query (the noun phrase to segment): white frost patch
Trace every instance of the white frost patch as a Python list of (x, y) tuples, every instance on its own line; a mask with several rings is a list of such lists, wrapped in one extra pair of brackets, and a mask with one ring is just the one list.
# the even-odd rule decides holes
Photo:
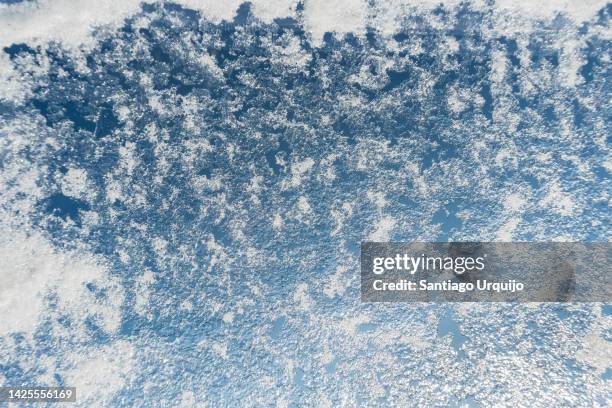
[(313, 210), (306, 196), (300, 196), (297, 201), (295, 208), (291, 213), (291, 218), (292, 218), (309, 226), (312, 220)]
[(310, 310), (312, 302), (310, 297), (308, 293), (308, 285), (305, 283), (298, 284), (293, 296), (293, 300), (300, 305), (301, 310)]
[(518, 153), (514, 147), (505, 147), (500, 149), (495, 157), (495, 164), (500, 167), (509, 168), (507, 167), (515, 168), (518, 164)]
[(199, 403), (195, 393), (191, 391), (184, 391), (181, 396), (177, 408), (204, 408), (208, 406), (203, 403)]
[[(35, 166), (25, 161), (21, 162), (13, 162), (7, 159), (0, 174), (0, 208), (8, 204), (13, 211), (10, 217), (15, 221), (17, 220), (16, 213), (27, 215), (36, 213), (38, 210), (36, 203), (45, 196), (44, 191), (41, 187), (38, 182), (48, 170), (44, 167)], [(4, 145), (3, 142), (10, 142), (13, 137), (9, 132), (8, 136), (0, 137), (0, 151), (8, 151), (13, 147)], [(16, 140), (19, 137), (15, 135)]]
[[(335, 180), (336, 176), (335, 172), (334, 163), (338, 156), (337, 154), (330, 154), (320, 160), (319, 169), (320, 167), (319, 179), (323, 179), (325, 181), (331, 181)], [(324, 123), (329, 119), (326, 117), (321, 118), (322, 123)]]
[(396, 225), (396, 220), (392, 217), (387, 215), (380, 218), (374, 227), (374, 231), (370, 234), (369, 239), (371, 241), (378, 242), (382, 242), (389, 241), (389, 239), (393, 230)]
[[(187, 300), (183, 300), (179, 306), (180, 310), (191, 311), (193, 310), (193, 304), (191, 301)], [(205, 295), (201, 295), (202, 299), (204, 296)]]
[(152, 246), (158, 258), (162, 258), (166, 256), (167, 252), (166, 251), (168, 244), (168, 242), (164, 239), (160, 237), (156, 237), (151, 240)]
[(583, 42), (579, 42), (571, 38), (566, 38), (559, 41), (562, 49), (561, 55), (559, 61), (559, 79), (562, 84), (567, 87), (574, 87), (583, 83), (583, 78), (579, 71), (585, 62), (581, 54), (581, 48), (585, 45)]
[(511, 193), (506, 196), (504, 204), (505, 210), (509, 212), (516, 212), (521, 210), (525, 204), (525, 200), (520, 194), (516, 193)]
[(212, 270), (218, 263), (225, 269), (229, 264), (228, 259), (229, 257), (224, 247), (217, 242), (212, 234), (211, 234), (206, 242), (207, 249), (212, 254), (208, 267), (208, 271)]
[(250, 179), (249, 183), (246, 188), (246, 191), (250, 193), (257, 194), (261, 192), (262, 190), (262, 183), (264, 182), (264, 178), (263, 177), (259, 175), (255, 175)]
[(119, 147), (118, 152), (121, 159), (120, 163), (120, 167), (124, 169), (128, 176), (131, 176), (138, 163), (135, 157), (135, 146), (136, 146), (134, 142), (126, 142), (125, 146)]
[(287, 182), (283, 182), (282, 186), (283, 190), (289, 187), (293, 188), (297, 187), (302, 184), (302, 179), (306, 173), (308, 173), (315, 163), (312, 158), (307, 158), (302, 161), (294, 162), (291, 167), (291, 179)]
[(523, 17), (538, 19), (553, 19), (558, 13), (562, 13), (571, 18), (576, 23), (580, 23), (588, 20), (592, 17), (602, 8), (606, 5), (607, 0), (551, 0), (529, 1), (505, 0), (496, 0), (495, 5), (498, 10), (512, 15), (517, 14)]
[(496, 239), (501, 242), (513, 242), (513, 234), (520, 222), (520, 218), (512, 218), (505, 222), (498, 231)]
[(611, 343), (603, 338), (603, 333), (599, 333), (598, 331), (592, 331), (583, 341), (583, 348), (577, 352), (576, 357), (578, 361), (583, 362), (595, 368), (596, 372), (601, 375), (609, 368), (612, 367), (612, 343)]
[(292, 17), (296, 17), (296, 9), (298, 2), (297, 0), (276, 0), (272, 1), (266, 0), (256, 0), (252, 1), (254, 14), (266, 22), (272, 22), (274, 18)]
[(146, 270), (143, 274), (136, 279), (135, 292), (135, 302), (134, 306), (135, 312), (142, 316), (147, 316), (145, 317), (151, 318), (152, 316), (149, 311), (150, 287), (155, 281), (155, 276), (150, 270)]
[(294, 36), (286, 35), (286, 43), (282, 45), (272, 45), (270, 46), (273, 51), (272, 56), (272, 60), (277, 63), (282, 65), (291, 66), (298, 68), (305, 68), (311, 59), (311, 54), (303, 49), (299, 39)]
[(196, 176), (192, 178), (191, 183), (195, 191), (217, 191), (221, 190), (224, 186), (222, 176), (216, 175), (210, 178), (205, 175), (200, 176)]
[(139, 11), (141, 0), (40, 0), (36, 2), (26, 1), (12, 5), (0, 5), (0, 48), (16, 43), (42, 43), (54, 40), (62, 42), (66, 46), (77, 47), (82, 44), (92, 45), (91, 31), (95, 26), (106, 25), (117, 26), (121, 24), (123, 19)]
[(199, 63), (204, 67), (208, 69), (208, 70), (215, 78), (220, 79), (225, 78), (222, 69), (218, 66), (213, 58), (208, 54), (202, 54), (198, 59)]
[(370, 317), (363, 314), (350, 318), (343, 319), (339, 324), (340, 328), (352, 337), (356, 334), (356, 328), (361, 324), (370, 322)]
[(213, 351), (214, 352), (222, 358), (226, 360), (229, 358), (227, 347), (227, 343), (215, 343), (211, 345), (212, 352)]
[(121, 184), (118, 181), (110, 179), (107, 176), (108, 182), (106, 188), (106, 198), (109, 203), (113, 203), (117, 200), (123, 200), (123, 193)]
[(336, 296), (342, 296), (346, 290), (347, 287), (350, 281), (343, 276), (348, 269), (345, 265), (338, 265), (334, 274), (329, 276), (328, 282), (324, 288), (323, 291), (326, 296), (330, 298), (334, 298)]
[(25, 83), (19, 81), (19, 74), (14, 70), (13, 65), (7, 53), (0, 52), (0, 100), (11, 100), (20, 103), (27, 95), (27, 90), (28, 88)]
[(546, 207), (549, 207), (560, 215), (565, 216), (569, 216), (573, 213), (575, 205), (571, 197), (568, 193), (563, 192), (557, 181), (550, 183), (546, 196), (542, 199), (541, 204)]
[(204, 16), (213, 21), (218, 22), (225, 20), (230, 20), (235, 16), (238, 9), (243, 2), (243, 0), (226, 0), (222, 1), (214, 0), (179, 0), (175, 2), (193, 9), (201, 11)]
[(375, 192), (370, 190), (367, 192), (367, 196), (370, 201), (375, 204), (378, 209), (381, 210), (385, 208), (387, 206), (388, 202), (386, 199), (385, 194), (382, 192)]
[(98, 349), (90, 348), (69, 354), (64, 358), (71, 367), (63, 375), (66, 383), (77, 388), (77, 400), (80, 406), (95, 406), (102, 407), (109, 406), (114, 394), (127, 386), (135, 372), (134, 368), (136, 364), (134, 347), (129, 342), (121, 340)]
[(88, 190), (89, 186), (87, 176), (87, 172), (82, 169), (78, 169), (70, 168), (67, 172), (63, 177), (61, 181), (61, 190), (64, 195), (78, 198), (82, 198)]
[[(94, 28), (100, 26), (118, 27), (124, 19), (140, 11), (141, 0), (40, 0), (36, 2), (26, 1), (12, 5), (0, 5), (0, 48), (17, 42), (40, 43), (56, 40), (75, 48), (81, 45), (92, 45), (91, 33)], [(174, 2), (202, 12), (205, 17), (213, 21), (231, 20), (244, 0), (178, 0)], [(295, 15), (295, 2), (290, 0), (282, 0), (273, 3), (266, 0), (252, 0), (254, 12), (261, 18), (269, 22), (275, 18)]]
[[(75, 325), (71, 330), (73, 335), (79, 335), (85, 332), (84, 323), (87, 318), (93, 318), (101, 328), (110, 333), (114, 333), (118, 329), (121, 318), (120, 307), (123, 301), (123, 289), (116, 278), (110, 277), (100, 260), (87, 253), (63, 253), (58, 251), (41, 235), (37, 233), (28, 234), (4, 228), (0, 238), (0, 311), (0, 331), (3, 335), (20, 332), (31, 336), (42, 316), (48, 313), (67, 315)], [(106, 292), (106, 296), (100, 300), (86, 286), (90, 282), (97, 288)], [(52, 309), (47, 309), (45, 297), (52, 294), (57, 296), (57, 307)]]
[[(26, 1), (10, 5), (0, 4), (0, 48), (16, 43), (42, 44), (54, 40), (75, 49), (81, 45), (93, 46), (92, 30), (97, 27), (117, 28), (126, 18), (140, 11), (141, 0), (40, 0), (36, 2)], [(391, 35), (401, 27), (402, 17), (415, 10), (427, 12), (440, 5), (451, 9), (459, 4), (459, 0), (395, 0), (387, 2), (368, 2), (364, 0), (305, 0), (303, 15), (304, 22), (314, 45), (319, 45), (326, 31), (341, 34), (352, 33), (363, 36), (368, 25), (378, 26), (384, 35)], [(532, 1), (497, 0), (493, 6), (494, 12), (504, 18), (508, 16), (531, 20), (538, 19), (550, 20), (560, 13), (570, 18), (576, 25), (588, 20), (607, 4), (607, 0), (554, 0)], [(175, 0), (178, 4), (200, 11), (208, 19), (216, 22), (233, 19), (243, 0)], [(296, 17), (297, 0), (251, 0), (252, 10), (257, 17), (269, 23), (275, 18)], [(472, 5), (478, 9), (484, 7), (485, 2), (477, 3)]]
[(298, 200), (297, 205), (299, 212), (303, 215), (307, 215), (311, 213), (312, 211), (310, 204), (308, 202), (307, 198), (304, 196), (300, 196)]
[(357, 35), (364, 35), (365, 31), (368, 13), (367, 1), (361, 0), (339, 0), (335, 1), (321, 0), (306, 0), (303, 13), (305, 26), (309, 32), (313, 43), (316, 46), (321, 45), (325, 32), (331, 32), (342, 35), (348, 33), (353, 33)]
[(330, 233), (331, 236), (336, 236), (341, 230), (345, 226), (345, 221), (351, 218), (353, 213), (353, 205), (349, 202), (344, 202), (340, 208), (336, 209), (337, 208), (331, 208), (330, 213), (332, 218), (335, 222), (335, 227)]
[(492, 54), (492, 58), (491, 71), (490, 78), (492, 82), (497, 83), (503, 83), (505, 79), (506, 72), (508, 63), (506, 57), (504, 53), (496, 50)]
[(273, 218), (272, 221), (272, 225), (273, 229), (277, 231), (281, 229), (283, 225), (283, 220), (280, 214), (276, 213)]
[(466, 100), (462, 96), (457, 89), (451, 89), (447, 97), (447, 103), (450, 110), (455, 113), (460, 113), (465, 110), (468, 106)]

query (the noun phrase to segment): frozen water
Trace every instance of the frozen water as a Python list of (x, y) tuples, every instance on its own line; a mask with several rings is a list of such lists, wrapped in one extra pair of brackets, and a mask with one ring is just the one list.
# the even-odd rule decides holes
[(359, 243), (367, 239), (394, 240), (610, 241), (610, 5), (603, 2), (417, 2), (413, 1), (381, 2), (213, 2), (147, 3), (114, 1), (41, 1), (0, 1), (0, 98), (0, 330), (0, 383), (77, 386), (78, 405), (87, 406), (522, 406), (604, 406), (612, 404), (610, 392), (611, 347), (609, 306), (600, 304), (454, 305), (361, 304), (359, 300)]

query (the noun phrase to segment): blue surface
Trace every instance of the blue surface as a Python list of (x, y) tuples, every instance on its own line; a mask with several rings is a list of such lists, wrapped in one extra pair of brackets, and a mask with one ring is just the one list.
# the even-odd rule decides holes
[[(513, 240), (550, 240), (564, 235), (578, 241), (610, 240), (610, 173), (601, 160), (609, 156), (610, 40), (588, 31), (574, 34), (583, 43), (579, 85), (567, 88), (558, 83), (560, 57), (554, 42), (570, 29), (561, 19), (545, 23), (524, 38), (530, 59), (525, 67), (516, 39), (483, 33), (487, 12), (472, 10), (467, 4), (454, 11), (441, 7), (434, 12), (445, 24), (442, 30), (418, 15), (407, 15), (392, 47), (374, 30), (364, 37), (327, 34), (319, 47), (312, 44), (301, 22), (290, 18), (263, 23), (245, 2), (233, 21), (212, 22), (198, 12), (175, 5), (146, 4), (119, 29), (97, 33), (95, 47), (77, 58), (59, 42), (37, 48), (18, 43), (4, 49), (19, 73), (31, 75), (31, 92), (24, 101), (0, 100), (0, 138), (9, 136), (11, 119), (24, 118), (37, 130), (27, 134), (27, 147), (1, 161), (0, 172), (21, 160), (44, 170), (37, 182), (43, 192), (28, 219), (33, 230), (42, 231), (58, 251), (88, 251), (104, 258), (110, 275), (123, 289), (118, 330), (108, 332), (99, 316), (86, 316), (83, 330), (73, 338), (56, 338), (53, 326), (76, 327), (75, 316), (55, 310), (53, 294), (49, 296), (46, 313), (31, 340), (17, 333), (1, 333), (0, 373), (10, 384), (29, 384), (48, 377), (63, 385), (66, 358), (75, 350), (104, 350), (126, 340), (136, 353), (124, 372), (119, 389), (104, 402), (94, 399), (81, 404), (124, 406), (172, 406), (188, 392), (209, 406), (273, 406), (282, 400), (289, 406), (319, 406), (324, 398), (333, 406), (489, 406), (503, 404), (503, 395), (518, 391), (530, 406), (581, 406), (611, 403), (609, 367), (602, 373), (575, 355), (586, 335), (602, 326), (601, 314), (610, 317), (608, 304), (597, 313), (591, 305), (471, 305), (464, 311), (450, 305), (360, 304), (358, 277), (359, 243), (372, 237), (382, 219), (390, 216), (395, 222), (385, 239), (400, 241), (493, 240), (509, 218), (519, 217)], [(308, 61), (301, 69), (277, 61), (271, 44), (281, 46), (294, 38)], [(85, 170), (88, 190), (76, 197), (61, 189), (69, 168)], [(546, 198), (555, 182), (574, 201), (574, 211), (564, 215)], [(502, 84), (491, 81), (493, 60), (500, 52), (508, 61)], [(517, 215), (503, 206), (509, 193), (525, 196), (526, 204)], [(459, 88), (469, 94), (460, 113), (452, 110), (447, 99)], [(144, 312), (137, 305), (144, 289), (139, 280), (146, 270), (153, 275)], [(110, 300), (111, 291), (90, 281), (86, 286), (101, 305)], [(18, 218), (18, 193), (13, 197), (7, 188), (4, 210)], [(609, 27), (609, 6), (585, 27)], [(23, 60), (42, 58), (50, 65), (41, 72)], [(449, 36), (460, 45), (456, 53), (441, 45)], [(338, 270), (340, 293), (328, 291)], [(208, 55), (223, 75), (199, 61)], [(297, 168), (309, 158), (313, 164), (299, 176)], [(382, 193), (387, 205), (379, 206), (371, 194)], [(373, 80), (360, 83), (355, 79), (365, 71)], [(422, 53), (410, 53), (410, 45), (419, 42)], [(506, 148), (511, 157), (495, 161)], [(525, 91), (528, 80), (537, 91)], [(117, 184), (121, 193), (108, 193)]]

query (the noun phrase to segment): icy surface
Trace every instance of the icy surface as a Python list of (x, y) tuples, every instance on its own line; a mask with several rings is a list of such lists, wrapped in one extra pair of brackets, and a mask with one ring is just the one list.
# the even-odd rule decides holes
[(610, 241), (610, 6), (604, 2), (536, 1), (460, 2), (285, 1), (148, 3), (107, 1), (3, 1), (0, 5), (0, 253), (0, 384), (76, 385), (79, 406), (472, 406), (612, 406), (612, 328), (609, 304), (450, 305), (361, 304), (359, 300), (359, 243), (364, 240), (569, 240)]

